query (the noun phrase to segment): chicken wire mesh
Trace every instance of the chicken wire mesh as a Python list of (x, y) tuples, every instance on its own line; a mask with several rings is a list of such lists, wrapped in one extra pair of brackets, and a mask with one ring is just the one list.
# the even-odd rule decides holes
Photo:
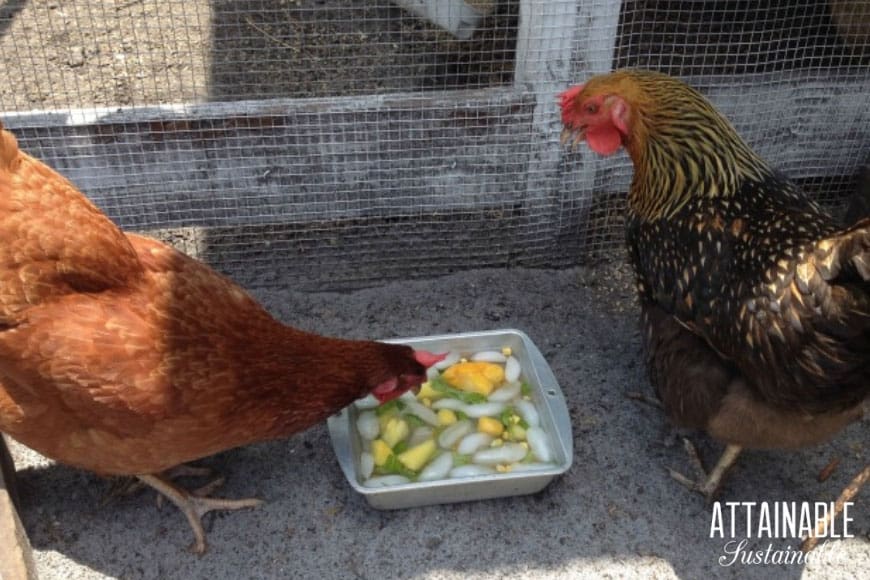
[(157, 235), (247, 284), (293, 283), (299, 288), (360, 286), (388, 278), (435, 275), (463, 267), (564, 265), (622, 252), (622, 214), (632, 166), (624, 154), (602, 161), (583, 148), (573, 153), (560, 147), (555, 93), (591, 74), (625, 66), (653, 68), (685, 78), (710, 96), (754, 147), (836, 212), (843, 206), (870, 145), (867, 98), (870, 81), (870, 1), (822, 0), (768, 2), (549, 0), (229, 0), (8, 0), (0, 4), (0, 62), (7, 81), (0, 86), (0, 119), (16, 133), (22, 147), (66, 174), (124, 228)]

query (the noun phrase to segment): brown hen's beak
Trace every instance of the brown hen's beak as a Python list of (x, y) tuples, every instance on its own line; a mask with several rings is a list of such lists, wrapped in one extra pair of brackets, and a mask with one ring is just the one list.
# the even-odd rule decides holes
[(435, 354), (425, 351), (415, 351), (414, 357), (419, 363), (428, 368), (437, 363), (445, 359), (448, 353), (439, 354)]
[[(398, 377), (394, 377), (387, 380), (380, 384), (372, 390), (372, 394), (382, 404), (400, 396), (409, 390), (417, 389), (427, 380), (425, 375), (420, 375), (405, 374)], [(425, 351), (415, 351), (414, 356), (415, 360), (426, 368), (428, 368), (446, 358), (447, 353), (439, 354), (435, 354)]]

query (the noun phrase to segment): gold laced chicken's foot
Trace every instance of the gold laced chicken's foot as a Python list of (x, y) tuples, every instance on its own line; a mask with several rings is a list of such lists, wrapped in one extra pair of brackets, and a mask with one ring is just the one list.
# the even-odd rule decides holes
[(846, 503), (852, 501), (859, 491), (870, 479), (870, 465), (866, 465), (852, 480), (841, 493), (835, 503), (833, 511), (829, 512), (826, 517), (819, 520), (813, 533), (803, 539), (801, 546), (801, 550), (805, 553), (812, 551), (818, 543), (820, 537), (825, 531), (829, 529), (833, 521), (842, 511)]
[(635, 391), (625, 393), (626, 398), (642, 403), (649, 405), (663, 411), (664, 407), (662, 403), (657, 399), (648, 396), (643, 393)]
[(179, 508), (186, 517), (193, 531), (195, 538), (195, 543), (189, 548), (195, 553), (201, 555), (205, 553), (207, 546), (201, 519), (207, 512), (219, 510), (235, 510), (255, 507), (264, 502), (257, 498), (250, 498), (235, 500), (204, 497), (223, 483), (223, 478), (219, 478), (192, 492), (186, 490), (172, 483), (171, 479), (161, 474), (137, 475), (142, 482), (156, 490)]
[(689, 457), (696, 475), (696, 479), (691, 479), (672, 469), (668, 469), (670, 476), (689, 489), (703, 495), (707, 503), (711, 503), (718, 493), (724, 476), (728, 470), (735, 462), (741, 451), (741, 447), (734, 445), (728, 445), (712, 471), (708, 474), (704, 467), (697, 449), (688, 439), (683, 438), (684, 446)]

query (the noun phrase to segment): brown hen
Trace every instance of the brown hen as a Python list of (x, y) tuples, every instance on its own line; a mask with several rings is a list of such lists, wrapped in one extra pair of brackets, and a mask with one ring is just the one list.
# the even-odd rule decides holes
[(440, 357), (399, 345), (327, 338), (297, 330), (277, 322), (243, 290), (208, 267), (152, 239), (123, 233), (70, 183), (47, 166), (20, 151), (11, 133), (0, 130), (0, 430), (51, 459), (106, 475), (134, 475), (167, 496), (185, 513), (196, 535), (195, 551), (201, 553), (207, 548), (200, 518), (206, 511), (254, 506), (259, 500), (223, 500), (198, 497), (172, 484), (165, 470), (230, 448), (292, 435), (319, 422), (370, 391), (384, 402), (425, 381), (426, 368)]
[(870, 220), (864, 218), (845, 230), (789, 180), (769, 167), (702, 95), (679, 80), (658, 73), (626, 70), (594, 78), (562, 94), (563, 137), (586, 141), (593, 150), (606, 156), (625, 146), (636, 168), (627, 202), (626, 236), (642, 311), (643, 336), (651, 380), (670, 418), (676, 425), (703, 429), (728, 446), (717, 466), (703, 482), (694, 482), (674, 472), (675, 477), (711, 498), (718, 489), (721, 478), (743, 448), (791, 449), (823, 442), (862, 415), (862, 406), (870, 391)]

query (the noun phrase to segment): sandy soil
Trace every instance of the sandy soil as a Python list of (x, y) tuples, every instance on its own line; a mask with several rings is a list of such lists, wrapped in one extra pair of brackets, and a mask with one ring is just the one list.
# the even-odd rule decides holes
[[(598, 577), (623, 578), (857, 578), (870, 567), (870, 512), (866, 492), (852, 508), (854, 538), (833, 542), (822, 559), (809, 565), (719, 566), (726, 540), (709, 537), (711, 513), (699, 496), (689, 493), (668, 477), (665, 467), (689, 471), (687, 459), (658, 409), (626, 398), (627, 392), (651, 393), (641, 362), (634, 301), (626, 266), (619, 264), (594, 269), (465, 271), (441, 278), (392, 284), (346, 293), (302, 293), (287, 289), (262, 289), (254, 292), (278, 316), (301, 327), (326, 333), (360, 337), (388, 337), (516, 327), (527, 332), (548, 360), (568, 401), (574, 432), (574, 467), (537, 495), (389, 512), (374, 511), (349, 487), (334, 457), (324, 425), (291, 439), (234, 450), (205, 461), (230, 477), (222, 493), (229, 497), (260, 496), (268, 501), (260, 509), (208, 517), (210, 552), (200, 559), (184, 551), (192, 536), (181, 514), (171, 507), (155, 510), (151, 492), (100, 506), (109, 483), (89, 474), (51, 464), (18, 447), (14, 451), (20, 464), (25, 526), (30, 534), (42, 579), (149, 578), (296, 578), (557, 579)], [(793, 453), (751, 452), (742, 457), (724, 487), (722, 501), (831, 501), (870, 458), (870, 420), (844, 430), (832, 443)], [(798, 541), (790, 540), (751, 540), (752, 550), (796, 548)], [(830, 480), (818, 484), (816, 474), (835, 456), (842, 461)], [(695, 434), (708, 463), (722, 448)]]
[[(573, 470), (534, 496), (389, 512), (374, 511), (350, 489), (336, 463), (323, 425), (289, 440), (230, 451), (205, 461), (230, 476), (223, 493), (228, 497), (261, 496), (268, 502), (258, 510), (209, 517), (211, 553), (199, 559), (183, 550), (192, 537), (185, 521), (173, 507), (155, 510), (151, 493), (100, 505), (108, 483), (92, 475), (53, 464), (17, 445), (13, 450), (21, 470), (25, 522), (43, 579), (146, 578), (516, 578), (856, 578), (870, 568), (870, 512), (866, 492), (854, 507), (853, 538), (833, 543), (825, 559), (806, 566), (719, 566), (724, 541), (709, 538), (710, 510), (666, 476), (665, 466), (688, 470), (685, 456), (658, 409), (626, 399), (627, 392), (650, 392), (640, 358), (635, 309), (626, 266), (619, 262), (592, 269), (538, 270), (467, 270), (444, 277), (392, 283), (346, 293), (299, 292), (287, 276), (253, 291), (280, 318), (303, 328), (330, 334), (375, 338), (512, 327), (526, 331), (543, 350), (569, 401), (576, 440)], [(0, 67), (8, 77), (0, 86), (0, 110), (60, 109), (254, 98), (348, 95), (410, 90), (493, 86), (511, 81), (517, 2), (486, 3), (491, 14), (481, 35), (463, 43), (403, 13), (385, 0), (376, 3), (347, 0), (173, 0), (8, 0), (0, 4)], [(866, 57), (837, 41), (824, 7), (802, 12), (772, 8), (773, 2), (759, 2), (750, 20), (735, 17), (740, 2), (717, 3), (719, 24), (713, 31), (686, 11), (687, 2), (632, 2), (622, 20), (623, 40), (616, 49), (618, 65), (686, 66), (688, 72), (720, 73), (777, 71), (798, 56), (809, 67), (867, 65)], [(723, 501), (830, 501), (870, 457), (870, 421), (848, 428), (830, 444), (794, 453), (754, 452), (742, 458), (725, 487)], [(842, 462), (830, 480), (818, 484), (815, 474), (835, 456)], [(792, 40), (770, 35), (764, 27), (784, 25), (795, 31)], [(721, 448), (698, 436), (705, 459), (711, 462)], [(775, 540), (776, 548), (795, 547), (795, 540)], [(767, 542), (753, 541), (752, 549), (765, 549)]]
[(17, 110), (136, 105), (226, 100), (347, 95), (443, 88), (476, 88), (496, 85), (511, 81), (518, 5), (516, 1), (475, 0), (472, 4), (487, 15), (474, 38), (461, 42), (440, 29), (405, 12), (388, 1), (364, 2), (357, 0), (246, 0), (242, 1), (72, 0), (14, 0), (0, 5), (0, 68), (11, 73), (17, 82), (0, 84), (0, 110)]
[[(485, 17), (477, 34), (465, 42), (383, 0), (373, 2), (358, 0), (94, 0), (10, 0), (0, 5), (0, 67), (15, 81), (0, 84), (0, 110), (18, 110), (173, 103), (202, 101), (372, 94), (403, 91), (490, 87), (512, 82), (519, 0), (469, 0)], [(858, 67), (870, 65), (870, 54), (853, 29), (837, 30), (826, 2), (815, 0), (787, 3), (770, 0), (753, 3), (726, 1), (701, 11), (683, 1), (625, 0), (614, 65), (678, 70), (685, 75), (726, 75), (828, 67)], [(869, 15), (857, 29), (870, 30)]]

